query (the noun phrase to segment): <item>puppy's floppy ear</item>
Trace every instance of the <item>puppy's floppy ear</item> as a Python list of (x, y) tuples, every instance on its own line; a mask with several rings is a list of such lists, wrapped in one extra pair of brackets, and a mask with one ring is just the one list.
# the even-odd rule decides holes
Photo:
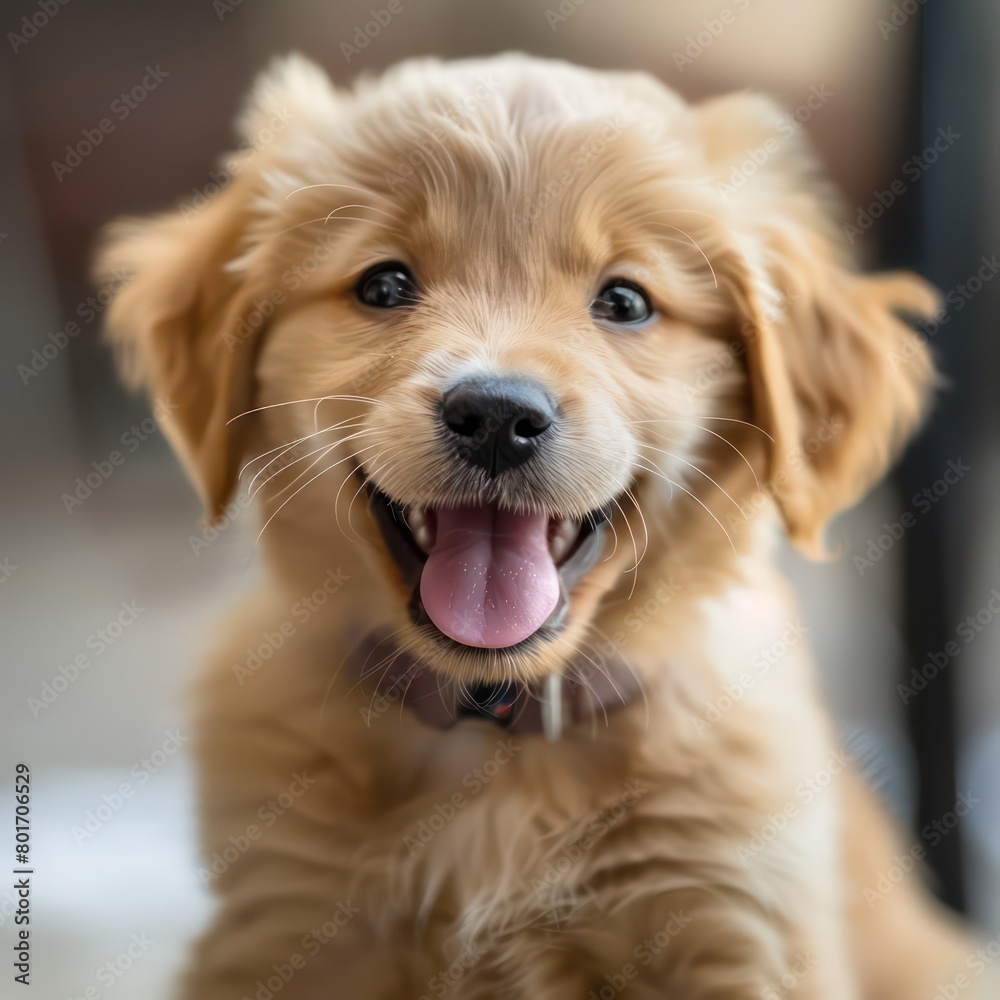
[(295, 119), (325, 109), (334, 96), (323, 72), (295, 55), (276, 64), (259, 79), (239, 123), (245, 142), (229, 162), (234, 178), (226, 189), (200, 206), (153, 218), (121, 220), (107, 227), (96, 267), (98, 279), (110, 285), (123, 285), (107, 312), (107, 333), (117, 349), (125, 379), (134, 388), (145, 386), (158, 405), (164, 431), (198, 490), (211, 519), (219, 518), (235, 488), (241, 451), (239, 439), (245, 421), (229, 422), (252, 406), (254, 361), (261, 333), (284, 296), (261, 279), (250, 280), (245, 271), (226, 267), (249, 248), (249, 229), (265, 163), (275, 160), (277, 144), (286, 141)]
[(792, 541), (811, 555), (823, 553), (822, 531), (829, 519), (858, 500), (883, 474), (923, 417), (937, 379), (929, 353), (902, 317), (930, 316), (938, 306), (935, 292), (917, 276), (903, 273), (865, 276), (858, 273), (847, 255), (844, 236), (829, 216), (832, 199), (820, 181), (795, 121), (767, 101), (746, 94), (710, 102), (706, 109), (706, 146), (714, 159), (725, 219), (734, 237), (725, 256), (726, 276), (741, 314), (754, 421), (770, 435), (768, 490), (777, 502)]
[(247, 408), (252, 397), (253, 350), (261, 324), (254, 328), (248, 323), (252, 301), (239, 276), (227, 272), (224, 265), (237, 255), (249, 182), (241, 178), (188, 221), (178, 214), (147, 220), (121, 220), (108, 228), (97, 274), (106, 282), (118, 274), (127, 282), (111, 304), (107, 318), (108, 335), (116, 346), (125, 381), (134, 389), (145, 385), (159, 412), (162, 428), (199, 492), (211, 519), (218, 518), (231, 496), (237, 476), (239, 422), (231, 426), (228, 421)]

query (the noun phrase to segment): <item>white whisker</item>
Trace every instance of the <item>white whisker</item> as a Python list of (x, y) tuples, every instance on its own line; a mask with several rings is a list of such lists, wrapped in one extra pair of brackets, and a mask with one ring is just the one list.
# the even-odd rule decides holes
[[(324, 227), (332, 218), (336, 221), (351, 221), (372, 223), (372, 220), (358, 217), (326, 215), (326, 216), (309, 219), (282, 230), (272, 236), (271, 239), (275, 239), (301, 228), (318, 223), (323, 223)], [(365, 206), (367, 209), (371, 206)]]
[(673, 453), (657, 447), (640, 442), (640, 447), (650, 449), (682, 463), (697, 472), (705, 478), (723, 494), (741, 513), (748, 525), (750, 523), (745, 514), (741, 505), (713, 478), (696, 465), (678, 456)]
[[(280, 473), (292, 467), (299, 462), (314, 455), (320, 454), (305, 470), (301, 472), (289, 483), (272, 494), (269, 499), (273, 501), (289, 489), (321, 461), (323, 457), (343, 444), (375, 432), (369, 429), (358, 431), (332, 444), (324, 445), (299, 458), (278, 470), (259, 485), (253, 496), (260, 491)], [(354, 456), (366, 449), (362, 448), (355, 452)]]
[(268, 462), (261, 468), (266, 468), (281, 458), (288, 450), (321, 433), (340, 428), (355, 418), (350, 417), (338, 423), (302, 436), (289, 442), (285, 442), (263, 452), (246, 462), (239, 471), (238, 478), (242, 478), (252, 465), (275, 452), (283, 452)]
[[(645, 717), (645, 727), (648, 728), (650, 717), (650, 707), (645, 685), (642, 677), (631, 665), (623, 655), (618, 659), (635, 680), (643, 702)], [(587, 622), (587, 628), (613, 645), (611, 638), (592, 622)], [(588, 642), (589, 646), (597, 652), (596, 646)]]
[(233, 417), (226, 422), (226, 426), (245, 416), (265, 410), (279, 407), (311, 402), (331, 400), (362, 402), (378, 405), (386, 405), (383, 401), (369, 397), (364, 396), (331, 394), (325, 396), (305, 398), (264, 405), (247, 410)]
[(339, 184), (326, 183), (322, 184), (304, 184), (285, 195), (285, 202), (294, 194), (298, 194), (302, 191), (310, 191), (314, 188), (329, 187), (343, 188), (346, 191), (359, 191), (363, 194), (371, 195), (373, 197), (378, 197), (375, 193), (368, 188), (358, 187), (358, 184)]
[[(352, 517), (353, 506), (357, 498), (372, 480), (375, 474), (383, 469), (390, 459), (381, 466), (369, 472), (351, 499), (348, 508), (348, 526), (353, 532), (359, 541), (364, 541), (353, 526)], [(385, 452), (385, 448), (376, 458), (372, 460), (372, 466)]]
[(647, 420), (629, 421), (629, 423), (634, 425), (651, 423), (668, 422), (678, 423), (694, 427), (718, 439), (727, 445), (738, 454), (752, 474), (758, 493), (761, 488), (756, 472), (744, 453), (731, 441), (721, 434), (703, 426), (694, 421), (686, 421), (675, 418), (656, 418)]
[(361, 451), (368, 450), (364, 447), (357, 451), (341, 459), (317, 473), (286, 499), (281, 504), (270, 516), (261, 529), (255, 542), (259, 543), (261, 537), (267, 527), (287, 504), (304, 489), (327, 472), (346, 461), (356, 458), (357, 454)]
[[(667, 477), (658, 467), (650, 468), (642, 466), (649, 473), (659, 476), (669, 483), (671, 483), (698, 503), (719, 526), (725, 535), (735, 554), (739, 554), (731, 537), (725, 527), (715, 514), (695, 495), (680, 484)], [(651, 462), (652, 460), (644, 459)]]
[(718, 279), (714, 268), (708, 256), (697, 241), (686, 232), (678, 227), (666, 223), (658, 222), (654, 222), (653, 225), (664, 227), (679, 233), (691, 242), (702, 256), (707, 264), (712, 275), (715, 288), (719, 287)]
[(630, 599), (634, 592), (637, 580), (637, 575), (639, 560), (638, 548), (636, 542), (634, 534), (627, 516), (617, 499), (612, 498), (612, 501), (622, 515), (632, 541), (635, 559), (635, 563), (633, 567), (623, 572), (628, 573), (634, 573), (631, 590), (629, 595)]
[(643, 550), (637, 561), (637, 565), (645, 557), (649, 544), (649, 538), (648, 527), (637, 498), (630, 489), (625, 489), (625, 493), (633, 503), (636, 509), (641, 521), (644, 533), (644, 543)]
[(767, 431), (755, 424), (741, 419), (718, 416), (703, 416), (700, 419), (717, 420), (738, 423), (755, 429), (766, 436), (774, 444), (774, 439)]
[[(241, 477), (249, 465), (270, 453), (281, 449), (279, 454), (275, 456), (258, 469), (248, 484), (248, 490), (252, 490), (257, 479), (275, 465), (281, 462), (289, 452), (311, 439), (334, 430), (352, 429), (361, 425), (350, 422), (350, 419), (305, 435), (285, 445), (281, 445), (259, 456), (241, 470), (240, 475)], [(309, 455), (305, 455), (280, 465), (268, 478), (270, 478)]]

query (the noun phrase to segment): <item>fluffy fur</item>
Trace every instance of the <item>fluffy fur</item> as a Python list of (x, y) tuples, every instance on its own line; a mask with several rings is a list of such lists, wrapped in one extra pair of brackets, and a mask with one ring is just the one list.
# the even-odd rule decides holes
[[(913, 275), (860, 276), (846, 258), (809, 156), (769, 99), (741, 93), (692, 106), (646, 75), (595, 72), (519, 55), (456, 63), (412, 61), (342, 92), (301, 57), (280, 61), (259, 81), (239, 125), (244, 149), (227, 160), (234, 181), (201, 208), (111, 227), (100, 270), (131, 274), (108, 318), (128, 379), (173, 405), (165, 429), (213, 518), (225, 512), (244, 464), (261, 513), (263, 580), (224, 629), (197, 696), (204, 874), (221, 903), (183, 982), (187, 1000), (289, 997), (628, 997), (928, 1000), (964, 961), (970, 947), (927, 900), (913, 875), (872, 906), (863, 897), (898, 849), (886, 820), (835, 743), (789, 592), (770, 564), (777, 532), (819, 555), (824, 524), (873, 485), (922, 416), (934, 378), (931, 361), (899, 315), (931, 313), (935, 295)], [(435, 401), (448, 381), (477, 370), (528, 372), (555, 392), (572, 430), (529, 484), (483, 483), (497, 501), (571, 515), (616, 503), (607, 555), (574, 591), (566, 629), (540, 647), (479, 658), (445, 646), (407, 617), (408, 594), (373, 525), (356, 470), (403, 503), (454, 501), (457, 488), (433, 429)], [(446, 732), (421, 725), (397, 693), (382, 697), (343, 665), (361, 638), (380, 627), (418, 661), (462, 682), (505, 675), (530, 681), (619, 653), (642, 682), (644, 698), (551, 743), (470, 721)], [(417, 308), (375, 316), (357, 306), (352, 287), (368, 265), (389, 258), (408, 262), (426, 290)], [(647, 287), (660, 313), (644, 330), (607, 330), (587, 310), (604, 278), (622, 275)], [(734, 167), (770, 139), (768, 158), (745, 183), (732, 184)], [(785, 650), (761, 670), (760, 652)]]

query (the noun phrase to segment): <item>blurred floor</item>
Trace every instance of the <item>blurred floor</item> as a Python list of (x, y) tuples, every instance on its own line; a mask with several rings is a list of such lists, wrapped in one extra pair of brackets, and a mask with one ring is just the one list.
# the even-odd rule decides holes
[[(190, 491), (165, 455), (138, 457), (118, 470), (85, 505), (67, 515), (59, 496), (68, 483), (55, 483), (4, 506), (0, 527), (13, 573), (2, 585), (4, 662), (13, 666), (5, 678), (0, 720), (5, 746), (32, 767), (35, 995), (62, 999), (105, 996), (154, 1000), (167, 997), (187, 941), (207, 919), (211, 902), (197, 874), (194, 798), (185, 708), (186, 692), (205, 639), (245, 582), (251, 547), (236, 526), (194, 556), (187, 538), (199, 532), (199, 511)], [(91, 664), (65, 685), (59, 681), (61, 665), (72, 678), (72, 661), (82, 652)], [(0, 891), (0, 915), (9, 923), (11, 896)], [(119, 614), (127, 621), (117, 638)]]

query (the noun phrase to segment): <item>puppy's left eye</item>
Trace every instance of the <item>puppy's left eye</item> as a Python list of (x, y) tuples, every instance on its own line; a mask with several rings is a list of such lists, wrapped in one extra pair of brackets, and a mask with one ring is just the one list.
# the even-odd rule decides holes
[(594, 318), (619, 324), (638, 324), (650, 318), (654, 312), (647, 294), (638, 284), (625, 279), (617, 278), (610, 280), (591, 305), (591, 313)]
[(417, 285), (407, 268), (399, 262), (392, 261), (375, 265), (363, 274), (356, 285), (356, 295), (363, 304), (380, 309), (392, 309), (414, 304), (418, 297)]

